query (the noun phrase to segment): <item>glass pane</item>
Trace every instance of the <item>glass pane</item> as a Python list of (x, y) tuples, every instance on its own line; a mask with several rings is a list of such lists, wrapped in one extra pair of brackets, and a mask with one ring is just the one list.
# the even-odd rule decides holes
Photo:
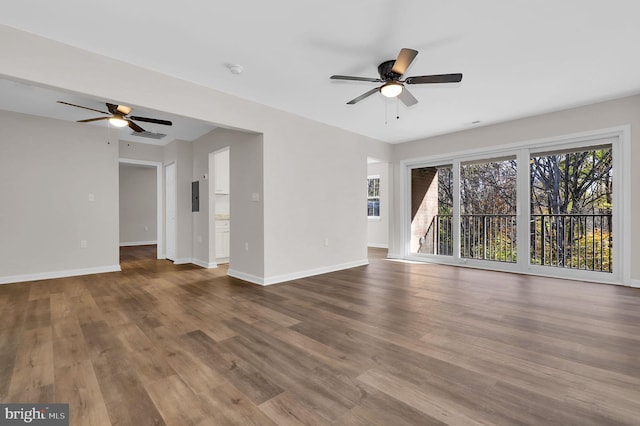
[(515, 158), (504, 158), (480, 162), (466, 163), (461, 165), (461, 186), (460, 201), (461, 205), (460, 230), (461, 257), (466, 258), (488, 260), (515, 263), (517, 259), (516, 252), (516, 207), (517, 167)]
[(368, 180), (368, 197), (379, 197), (379, 193), (380, 179), (378, 178), (371, 178), (369, 179)]
[(531, 264), (596, 271), (613, 272), (612, 198), (613, 176), (612, 150), (610, 146), (601, 146), (591, 150), (571, 151), (563, 151), (531, 155), (530, 162), (531, 219), (530, 224)]
[(411, 174), (411, 236), (410, 249), (412, 253), (421, 253), (453, 256), (452, 224), (453, 202), (453, 176), (451, 164), (435, 167), (427, 167), (412, 169)]
[(380, 202), (379, 198), (372, 198), (368, 199), (368, 216), (371, 217), (379, 217), (380, 215)]

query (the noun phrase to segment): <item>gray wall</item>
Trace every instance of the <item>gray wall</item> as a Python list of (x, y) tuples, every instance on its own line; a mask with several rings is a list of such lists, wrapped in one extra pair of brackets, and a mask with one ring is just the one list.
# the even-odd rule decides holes
[[(200, 212), (194, 213), (193, 239), (194, 243), (193, 254), (195, 259), (202, 263), (215, 262), (214, 256), (210, 256), (209, 249), (210, 222), (208, 217), (209, 205), (208, 190), (213, 177), (209, 173), (208, 166), (209, 153), (219, 150), (228, 146), (230, 151), (230, 225), (231, 229), (230, 260), (229, 268), (232, 274), (240, 272), (250, 278), (264, 277), (264, 255), (263, 190), (262, 178), (263, 174), (262, 135), (251, 134), (227, 129), (217, 128), (193, 142), (193, 180), (200, 180)], [(257, 201), (252, 201), (252, 193), (258, 193), (261, 198)], [(249, 250), (245, 250), (245, 243), (249, 244)], [(205, 174), (209, 174), (208, 179), (204, 180)]]
[[(177, 140), (172, 142), (164, 147), (164, 164), (167, 165), (171, 163), (176, 163), (176, 195), (177, 199), (176, 222), (176, 263), (186, 263), (191, 262), (193, 250), (192, 243), (193, 217), (191, 209), (191, 186), (193, 171), (193, 148), (191, 142)], [(162, 215), (166, 217), (166, 213)]]
[(157, 172), (155, 167), (151, 167), (120, 163), (119, 170), (119, 207), (120, 245), (156, 244), (157, 240)]
[(165, 149), (164, 146), (155, 145), (123, 141), (119, 141), (119, 154), (121, 159), (140, 160), (158, 162), (163, 162)]
[[(102, 128), (8, 112), (0, 111), (0, 282), (24, 280), (42, 273), (70, 275), (93, 271), (114, 270), (119, 269), (118, 234), (118, 150), (117, 133), (108, 133)], [(87, 248), (81, 248), (81, 239), (87, 242)], [(93, 195), (93, 202), (88, 199)]]

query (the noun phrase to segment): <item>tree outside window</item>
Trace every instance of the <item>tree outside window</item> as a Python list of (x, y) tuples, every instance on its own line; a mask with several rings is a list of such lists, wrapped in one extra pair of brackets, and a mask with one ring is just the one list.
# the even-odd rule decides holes
[(367, 209), (369, 218), (380, 218), (380, 177), (376, 175), (374, 176), (368, 176), (368, 190)]

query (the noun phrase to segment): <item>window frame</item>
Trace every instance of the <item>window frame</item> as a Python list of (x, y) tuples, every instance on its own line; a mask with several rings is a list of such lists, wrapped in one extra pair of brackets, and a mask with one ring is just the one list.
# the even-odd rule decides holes
[[(381, 220), (381, 199), (380, 176), (378, 173), (373, 175), (367, 175), (367, 214), (368, 219), (373, 220)], [(370, 200), (378, 200), (378, 216), (374, 215), (372, 216), (368, 214), (369, 213), (368, 204)], [(369, 185), (371, 180), (376, 179), (378, 180), (377, 189), (377, 196), (371, 196), (369, 193)]]

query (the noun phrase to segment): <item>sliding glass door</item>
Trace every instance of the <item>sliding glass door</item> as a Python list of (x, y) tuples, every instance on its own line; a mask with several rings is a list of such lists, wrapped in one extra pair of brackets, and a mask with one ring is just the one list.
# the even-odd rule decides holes
[(407, 165), (407, 203), (406, 254), (411, 259), (434, 259), (440, 263), (459, 264), (499, 270), (608, 281), (616, 274), (616, 248), (621, 246), (614, 236), (621, 223), (620, 209), (621, 197), (615, 195), (618, 187), (615, 177), (619, 175), (615, 160), (618, 138), (610, 137), (567, 143), (549, 143), (542, 146), (522, 146), (503, 151), (493, 150), (489, 157), (481, 154), (452, 156), (448, 159)]

